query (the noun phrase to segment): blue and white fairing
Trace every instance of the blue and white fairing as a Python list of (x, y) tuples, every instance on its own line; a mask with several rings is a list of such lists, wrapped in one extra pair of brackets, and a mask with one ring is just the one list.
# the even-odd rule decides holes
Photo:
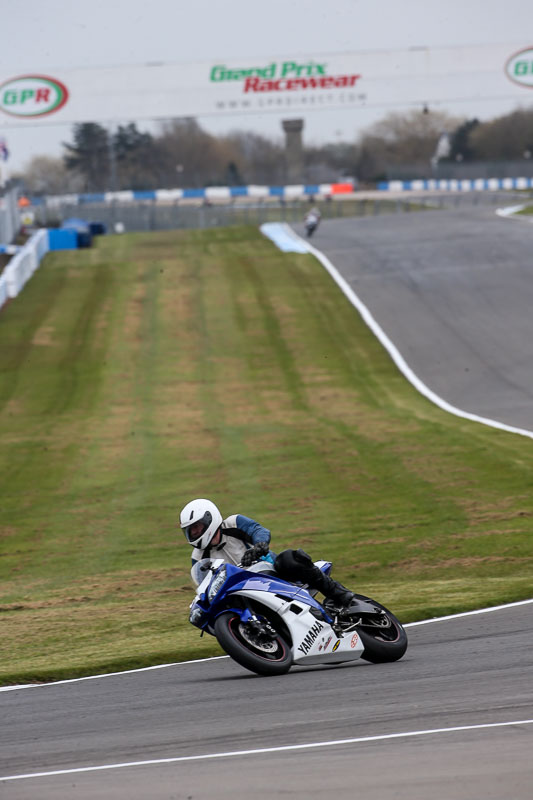
[[(356, 632), (343, 636), (338, 636), (332, 627), (333, 619), (306, 589), (287, 582), (272, 574), (272, 565), (261, 562), (246, 570), (221, 561), (202, 565), (199, 561), (197, 574), (192, 576), (197, 579), (205, 575), (198, 586), (196, 598), (191, 605), (190, 622), (203, 630), (213, 633), (214, 622), (218, 616), (229, 609), (236, 612), (245, 624), (254, 614), (240, 598), (252, 600), (272, 610), (283, 620), (291, 636), (293, 664), (334, 663), (359, 658), (364, 648)], [(328, 562), (317, 562), (318, 566), (326, 572), (332, 567)]]
[[(235, 608), (228, 602), (233, 594), (245, 597), (255, 597), (265, 605), (278, 609), (280, 598), (289, 601), (300, 599), (307, 605), (314, 608), (326, 619), (331, 620), (320, 604), (304, 589), (271, 574), (273, 566), (268, 562), (259, 562), (247, 570), (222, 561), (212, 561), (206, 559), (202, 562), (198, 562), (193, 569), (193, 579), (203, 578), (197, 589), (197, 595), (191, 606), (190, 621), (196, 626), (204, 629), (208, 628), (223, 611), (230, 609), (242, 611), (238, 603)], [(272, 604), (267, 600), (270, 593), (278, 601)], [(202, 614), (194, 614), (197, 608)]]

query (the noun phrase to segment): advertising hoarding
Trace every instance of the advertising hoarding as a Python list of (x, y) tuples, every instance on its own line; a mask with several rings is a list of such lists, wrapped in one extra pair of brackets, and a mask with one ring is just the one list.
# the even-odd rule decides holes
[(528, 90), (533, 84), (533, 50), (521, 43), (514, 45), (500, 45), (372, 51), (353, 53), (261, 58), (231, 62), (166, 63), (63, 70), (45, 76), (39, 72), (22, 75), (0, 74), (0, 127), (7, 128), (14, 126), (60, 124), (91, 121), (113, 122), (276, 112), (290, 115), (320, 108), (351, 107), (381, 107), (388, 109), (405, 106), (442, 105), (503, 97), (529, 101)]

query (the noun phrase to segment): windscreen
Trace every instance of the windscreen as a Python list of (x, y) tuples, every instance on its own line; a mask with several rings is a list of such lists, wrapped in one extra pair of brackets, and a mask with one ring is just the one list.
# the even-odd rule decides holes
[(208, 558), (203, 559), (194, 564), (191, 570), (191, 576), (193, 581), (196, 586), (200, 585), (205, 578), (207, 573), (211, 566), (212, 560)]

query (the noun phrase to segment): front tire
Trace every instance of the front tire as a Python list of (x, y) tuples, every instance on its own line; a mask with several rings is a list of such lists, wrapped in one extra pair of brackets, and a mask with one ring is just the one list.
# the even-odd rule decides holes
[(365, 596), (355, 594), (355, 598), (368, 602), (380, 609), (381, 613), (368, 618), (363, 618), (363, 624), (357, 626), (357, 630), (364, 646), (364, 650), (361, 658), (373, 663), (385, 663), (399, 660), (405, 654), (408, 644), (407, 635), (401, 623), (388, 609), (378, 602)]
[(247, 623), (243, 623), (237, 613), (232, 610), (221, 614), (216, 620), (214, 626), (215, 635), (223, 650), (242, 666), (251, 671), (261, 675), (279, 675), (288, 672), (292, 664), (292, 656), (291, 649), (284, 636), (274, 629), (271, 622), (264, 618), (264, 632), (259, 632)]

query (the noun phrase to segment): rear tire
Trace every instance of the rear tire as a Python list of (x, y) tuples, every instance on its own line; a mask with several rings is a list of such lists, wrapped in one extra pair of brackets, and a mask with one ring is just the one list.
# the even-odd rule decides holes
[(408, 644), (407, 635), (401, 623), (388, 609), (378, 602), (365, 596), (356, 594), (355, 598), (369, 602), (380, 609), (383, 613), (375, 618), (369, 618), (367, 623), (356, 627), (364, 646), (364, 650), (361, 658), (373, 663), (385, 663), (399, 660), (405, 654)]
[(274, 629), (271, 621), (265, 620), (273, 634), (261, 637), (251, 630), (247, 630), (247, 623), (242, 623), (238, 614), (232, 610), (221, 614), (216, 620), (214, 626), (215, 635), (223, 650), (242, 666), (258, 675), (279, 675), (288, 672), (292, 664), (292, 656), (291, 649), (284, 636)]

